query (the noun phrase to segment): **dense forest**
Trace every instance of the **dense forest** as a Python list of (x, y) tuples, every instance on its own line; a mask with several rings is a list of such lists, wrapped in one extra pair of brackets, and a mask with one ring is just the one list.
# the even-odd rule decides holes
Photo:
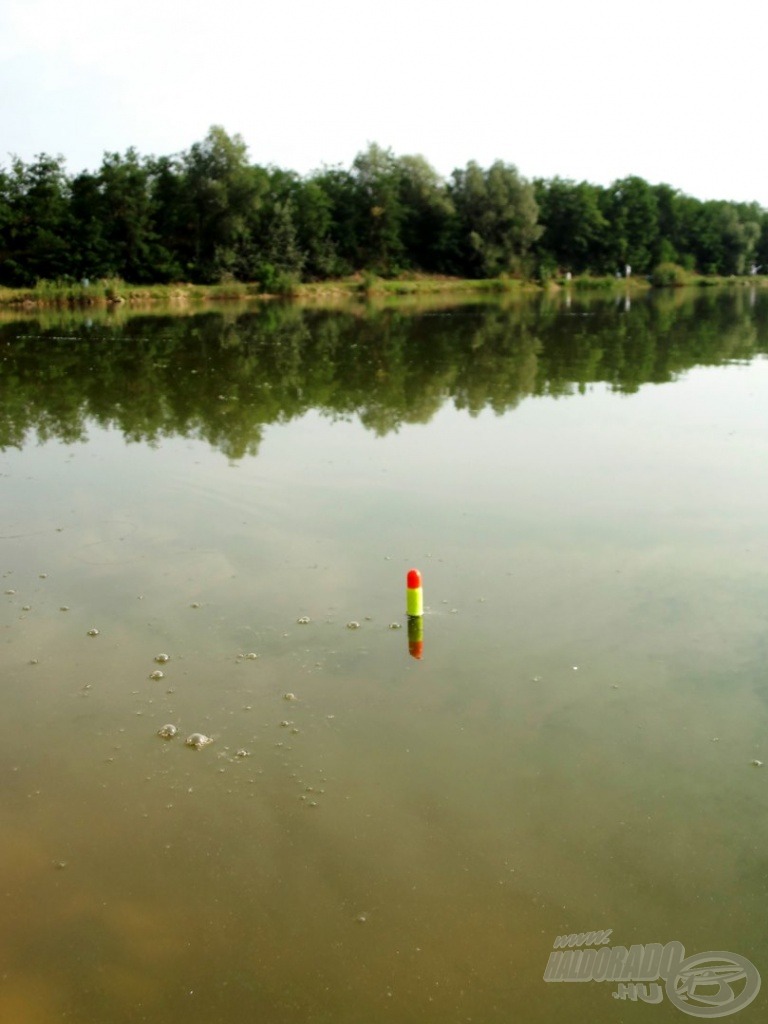
[(365, 270), (385, 277), (410, 272), (481, 278), (509, 274), (545, 280), (564, 273), (623, 274), (628, 265), (634, 274), (649, 274), (662, 264), (704, 274), (735, 275), (768, 269), (768, 211), (753, 203), (697, 200), (666, 184), (651, 185), (638, 176), (617, 180), (607, 187), (561, 179), (527, 181), (513, 165), (498, 161), (486, 170), (473, 161), (443, 180), (423, 156), (398, 156), (373, 144), (355, 158), (350, 168), (326, 167), (305, 177), (287, 170), (250, 164), (243, 139), (214, 125), (203, 140), (174, 156), (142, 157), (135, 151), (106, 154), (98, 171), (69, 175), (63, 158), (43, 154), (30, 164), (14, 158), (8, 169), (0, 168), (0, 285), (32, 286), (39, 280), (81, 280), (119, 277), (131, 283), (257, 281), (264, 290), (279, 290), (291, 282), (327, 279)]

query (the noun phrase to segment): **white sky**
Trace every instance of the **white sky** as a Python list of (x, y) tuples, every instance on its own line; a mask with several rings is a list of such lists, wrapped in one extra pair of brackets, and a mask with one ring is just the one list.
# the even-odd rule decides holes
[(325, 164), (348, 165), (371, 140), (399, 154), (420, 153), (444, 176), (473, 158), (485, 167), (497, 158), (515, 164), (526, 178), (560, 176), (603, 184), (633, 173), (653, 183), (664, 181), (696, 197), (757, 201), (768, 208), (768, 142), (763, 111), (768, 4), (763, 0), (738, 0), (726, 5), (694, 0), (583, 0), (518, 3), (514, 0), (391, 0), (377, 4), (364, 0), (135, 0), (0, 0), (0, 165), (8, 167), (10, 153), (29, 161), (39, 152), (64, 155), (70, 172), (98, 168), (104, 152), (136, 147), (141, 155), (171, 155), (202, 139), (212, 123), (245, 137), (251, 161), (306, 173)]

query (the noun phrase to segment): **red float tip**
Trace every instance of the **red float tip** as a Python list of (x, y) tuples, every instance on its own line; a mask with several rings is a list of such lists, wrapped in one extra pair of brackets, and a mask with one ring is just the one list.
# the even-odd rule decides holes
[(423, 641), (411, 641), (409, 644), (409, 652), (412, 657), (418, 660), (422, 660), (423, 654)]
[(410, 589), (416, 589), (422, 587), (421, 575), (419, 571), (415, 569), (411, 569), (407, 575), (407, 587)]

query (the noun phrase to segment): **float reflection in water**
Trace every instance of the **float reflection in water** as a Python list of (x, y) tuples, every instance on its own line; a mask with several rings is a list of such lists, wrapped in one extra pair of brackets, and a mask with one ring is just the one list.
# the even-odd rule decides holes
[(409, 654), (417, 660), (421, 660), (423, 655), (423, 614), (424, 610), (422, 582), (420, 571), (411, 568), (407, 575), (406, 604), (408, 619), (408, 636)]
[(408, 616), (408, 646), (409, 654), (417, 660), (421, 660), (423, 656), (424, 630), (424, 620), (423, 616)]

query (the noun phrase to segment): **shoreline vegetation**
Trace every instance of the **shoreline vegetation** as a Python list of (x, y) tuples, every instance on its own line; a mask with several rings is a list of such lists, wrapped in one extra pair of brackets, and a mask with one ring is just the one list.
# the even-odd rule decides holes
[(98, 171), (69, 174), (63, 156), (38, 155), (31, 164), (14, 157), (0, 172), (0, 303), (84, 305), (168, 301), (179, 303), (264, 296), (399, 295), (511, 292), (568, 285), (574, 290), (612, 291), (768, 276), (768, 210), (755, 203), (695, 199), (670, 186), (630, 176), (604, 186), (558, 178), (527, 180), (513, 164), (498, 160), (486, 168), (473, 161), (443, 178), (422, 155), (399, 155), (372, 143), (346, 167), (328, 165), (307, 175), (250, 162), (244, 140), (213, 125), (204, 140), (172, 156), (106, 153)]
[(392, 278), (383, 278), (370, 274), (360, 274), (319, 282), (293, 282), (283, 290), (265, 292), (259, 282), (228, 282), (212, 284), (185, 283), (137, 285), (115, 278), (85, 283), (41, 280), (32, 288), (12, 288), (0, 286), (0, 307), (17, 311), (44, 309), (86, 309), (94, 307), (201, 307), (224, 302), (261, 302), (284, 299), (321, 305), (343, 302), (361, 302), (437, 296), (459, 300), (475, 298), (518, 297), (562, 292), (573, 294), (598, 293), (636, 296), (656, 288), (768, 287), (768, 278), (755, 275), (708, 276), (689, 273), (680, 267), (672, 267), (648, 276), (623, 278), (609, 275), (580, 275), (570, 278), (553, 278), (545, 283), (502, 275), (494, 278), (470, 279), (439, 275), (407, 274)]

